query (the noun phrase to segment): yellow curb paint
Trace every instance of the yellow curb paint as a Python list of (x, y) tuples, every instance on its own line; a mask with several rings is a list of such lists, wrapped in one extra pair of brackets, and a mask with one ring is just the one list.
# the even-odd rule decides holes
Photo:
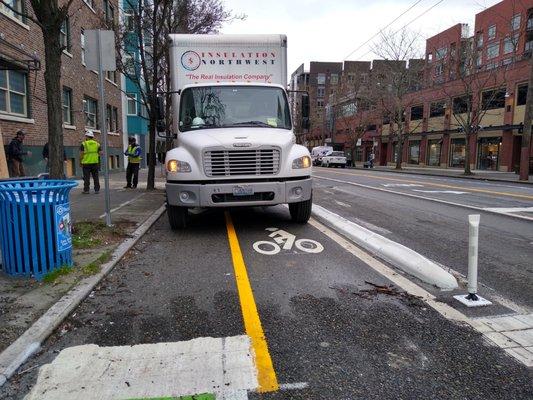
[(350, 176), (360, 176), (369, 177), (377, 179), (408, 183), (425, 185), (445, 188), (465, 190), (466, 191), (485, 193), (496, 195), (507, 196), (511, 197), (524, 198), (529, 200), (533, 200), (533, 196), (504, 192), (500, 192), (488, 190), (471, 188), (459, 186), (455, 186), (428, 182), (424, 181), (416, 181), (397, 178), (392, 178), (366, 174), (362, 173), (351, 173), (332, 171), (325, 170), (319, 172), (329, 172), (333, 174), (345, 175)]
[(256, 364), (258, 372), (258, 380), (259, 386), (258, 391), (262, 393), (275, 391), (279, 390), (279, 386), (266, 340), (259, 316), (240, 246), (230, 214), (226, 210), (225, 215), (228, 238), (231, 252), (237, 286), (241, 307), (246, 333), (250, 337), (255, 355)]

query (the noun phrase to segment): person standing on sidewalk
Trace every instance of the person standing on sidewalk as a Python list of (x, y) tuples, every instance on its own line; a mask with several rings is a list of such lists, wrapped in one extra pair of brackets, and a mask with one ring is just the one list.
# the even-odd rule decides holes
[(135, 137), (128, 137), (129, 145), (127, 149), (124, 153), (128, 158), (128, 162), (126, 174), (126, 180), (127, 182), (125, 188), (136, 188), (138, 183), (138, 179), (139, 169), (141, 158), (141, 148), (136, 142)]
[(92, 130), (86, 130), (85, 135), (85, 141), (83, 141), (80, 148), (81, 154), (81, 163), (83, 171), (84, 188), (83, 191), (84, 194), (89, 194), (90, 184), (90, 177), (93, 176), (94, 187), (95, 193), (98, 194), (100, 189), (99, 176), (99, 168), (101, 148), (100, 144), (94, 139), (94, 134)]
[(25, 132), (23, 130), (19, 130), (8, 146), (6, 154), (7, 158), (10, 177), (25, 177), (25, 172), (23, 162), (23, 156), (31, 156), (31, 151), (23, 151), (22, 145), (25, 136)]

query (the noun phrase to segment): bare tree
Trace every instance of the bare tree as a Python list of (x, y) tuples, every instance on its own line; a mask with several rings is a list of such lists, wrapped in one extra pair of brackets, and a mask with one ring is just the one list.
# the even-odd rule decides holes
[(20, 11), (12, 6), (12, 2), (5, 0), (0, 0), (0, 3), (17, 15), (21, 15), (36, 24), (41, 30), (43, 37), (45, 53), (45, 70), (44, 75), (46, 94), (48, 125), (48, 134), (50, 169), (50, 178), (60, 179), (64, 176), (63, 141), (63, 136), (61, 76), (62, 54), (65, 47), (61, 42), (60, 35), (61, 27), (69, 17), (69, 13), (73, 0), (62, 1), (58, 0), (28, 0), (32, 11), (23, 9)]
[(533, 115), (533, 57), (530, 56), (530, 60), (529, 62), (530, 68), (525, 112), (523, 133), (521, 146), (520, 169), (520, 180), (528, 180), (529, 178), (530, 158), (531, 148), (532, 119)]
[[(116, 43), (118, 51), (122, 56), (118, 63), (119, 70), (137, 86), (141, 95), (141, 106), (146, 112), (149, 129), (147, 190), (151, 190), (155, 188), (156, 144), (156, 138), (158, 117), (157, 98), (159, 93), (166, 93), (167, 126), (171, 127), (170, 74), (169, 46), (168, 35), (172, 33), (216, 33), (224, 23), (243, 16), (236, 16), (225, 9), (221, 0), (126, 0), (124, 6), (125, 13), (129, 19), (123, 26), (116, 27), (117, 39)], [(171, 146), (173, 140), (167, 140), (167, 149)]]
[(404, 143), (409, 134), (417, 129), (421, 122), (407, 125), (406, 118), (411, 107), (415, 102), (415, 97), (405, 96), (411, 92), (419, 89), (422, 80), (423, 64), (420, 56), (419, 35), (404, 28), (396, 32), (382, 32), (379, 39), (374, 45), (372, 51), (382, 60), (375, 60), (373, 67), (373, 95), (376, 105), (390, 122), (390, 132), (397, 139), (396, 154), (396, 169), (402, 169), (402, 157)]

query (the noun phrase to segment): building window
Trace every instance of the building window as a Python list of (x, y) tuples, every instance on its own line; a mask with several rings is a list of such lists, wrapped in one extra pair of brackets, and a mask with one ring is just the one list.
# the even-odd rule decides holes
[(489, 27), (487, 31), (488, 40), (492, 40), (495, 39), (496, 35), (496, 27), (497, 26), (493, 25)]
[(433, 60), (433, 55), (432, 53), (428, 53), (426, 57), (428, 63), (431, 63)]
[(496, 42), (487, 46), (487, 59), (491, 59), (495, 58), (499, 56), (499, 46), (500, 46), (499, 42)]
[(330, 84), (333, 85), (337, 85), (338, 83), (338, 74), (331, 74), (330, 77)]
[(421, 105), (417, 106), (415, 106), (411, 107), (411, 113), (410, 120), (413, 121), (419, 120), (423, 119), (423, 106)]
[(83, 65), (86, 65), (85, 60), (85, 37), (84, 30), (81, 30), (80, 40), (81, 54), (81, 61)]
[(471, 96), (463, 96), (459, 97), (453, 98), (453, 113), (456, 114), (460, 114), (465, 113), (472, 109), (471, 103)]
[(9, 114), (27, 117), (28, 115), (27, 74), (21, 71), (7, 70), (0, 70), (0, 113)]
[(325, 85), (326, 81), (326, 75), (323, 73), (318, 73), (317, 76), (317, 84), (320, 85)]
[(482, 170), (488, 170), (497, 171), (499, 162), (499, 156), (501, 141), (501, 137), (491, 137), (489, 138), (480, 138), (478, 141), (478, 168)]
[(64, 86), (62, 92), (62, 97), (63, 119), (63, 123), (67, 125), (73, 125), (73, 120), (72, 93), (72, 89), (69, 88)]
[(504, 40), (503, 48), (503, 52), (504, 54), (508, 54), (516, 51), (519, 38), (519, 34), (517, 33), (510, 37), (506, 37)]
[(410, 141), (409, 144), (409, 156), (408, 163), (417, 165), (419, 164), (420, 148), (420, 142), (421, 141), (418, 140), (414, 141)]
[(483, 34), (481, 31), (479, 34), (478, 32), (477, 41), (477, 46), (478, 48), (482, 48), (483, 46)]
[(482, 93), (482, 104), (483, 110), (488, 110), (492, 109), (505, 108), (505, 99), (506, 89), (496, 89), (492, 90), (486, 91)]
[(137, 101), (136, 94), (134, 93), (128, 93), (127, 96), (127, 115), (132, 116), (137, 116)]
[(320, 99), (318, 99), (317, 102), (317, 107), (319, 108), (323, 108), (324, 106), (324, 100)]
[[(4, 0), (5, 3), (9, 5), (11, 9), (4, 4), (0, 2), (0, 12), (1, 12), (8, 16), (16, 19), (22, 22), (25, 22), (25, 18), (21, 15), (24, 11), (24, 4), (23, 0)], [(12, 10), (18, 11), (16, 12)]]
[(318, 87), (317, 90), (317, 97), (322, 98), (320, 97), (324, 97), (325, 93), (325, 88), (323, 87)]
[(352, 74), (348, 74), (348, 82), (350, 83), (354, 83), (355, 79), (355, 76)]
[(528, 40), (530, 41), (526, 41), (525, 45), (524, 50), (526, 53), (531, 52), (533, 48), (533, 40)]
[(135, 64), (134, 59), (132, 55), (128, 53), (124, 53), (122, 61), (123, 65), (123, 72), (126, 74), (131, 76), (135, 76)]
[(519, 85), (517, 89), (517, 101), (516, 105), (519, 106), (525, 105), (526, 103), (528, 87), (528, 84), (521, 84), (523, 85)]
[(434, 140), (429, 140), (428, 142), (427, 161), (427, 165), (430, 166), (440, 166), (441, 150), (442, 141), (441, 139), (438, 139)]
[(483, 64), (483, 59), (482, 54), (480, 51), (476, 56), (476, 66), (479, 70), (481, 68)]
[(520, 29), (521, 19), (521, 14), (517, 14), (513, 16), (511, 20), (511, 26), (513, 31), (518, 30)]
[(117, 78), (116, 71), (106, 71), (105, 74), (106, 74), (106, 78), (110, 81), (114, 83), (117, 83)]
[(143, 102), (141, 102), (140, 107), (140, 116), (146, 119), (150, 118), (149, 117), (148, 113), (148, 109), (145, 103)]
[(430, 104), (430, 118), (436, 117), (440, 117), (445, 115), (445, 106), (444, 108), (445, 103), (441, 101), (442, 102), (435, 102)]
[(70, 27), (70, 23), (69, 18), (66, 18), (62, 25), (61, 24), (60, 33), (60, 43), (64, 50), (68, 52), (72, 51), (71, 50), (71, 44)]
[(89, 128), (98, 128), (98, 105), (96, 100), (87, 96), (84, 96), (84, 106), (85, 122), (85, 126)]
[(131, 32), (134, 31), (134, 25), (135, 27), (134, 20), (134, 14), (133, 10), (129, 9), (131, 10), (124, 10), (124, 26), (126, 30), (127, 31)]
[(109, 0), (104, 0), (104, 8), (105, 18), (106, 22), (110, 25), (113, 25), (115, 17), (114, 12), (114, 8), (112, 4), (111, 4)]
[(440, 60), (446, 57), (447, 53), (447, 47), (443, 47), (436, 50), (435, 55), (436, 60)]
[(451, 139), (450, 150), (450, 154), (449, 167), (464, 168), (465, 164), (466, 149), (465, 140), (464, 138), (458, 138), (456, 139)]
[(435, 67), (435, 76), (438, 77), (443, 75), (443, 73), (444, 69), (443, 64), (437, 64)]
[(117, 107), (114, 107), (108, 104), (106, 107), (106, 124), (108, 132), (118, 132), (119, 128), (118, 117), (118, 111)]

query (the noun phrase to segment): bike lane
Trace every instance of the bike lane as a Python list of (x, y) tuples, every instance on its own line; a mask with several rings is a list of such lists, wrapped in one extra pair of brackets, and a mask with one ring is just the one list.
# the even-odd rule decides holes
[[(527, 369), (510, 358), (502, 351), (486, 344), (479, 333), (445, 319), (422, 301), (389, 286), (390, 282), (325, 234), (309, 224), (297, 225), (290, 222), (287, 209), (282, 206), (264, 209), (232, 210), (231, 215), (239, 238), (240, 246), (280, 390), (268, 393), (250, 393), (250, 399), (360, 399), (435, 398), (447, 399), (464, 398), (529, 398), (533, 393)], [(312, 253), (295, 246), (299, 239), (302, 247), (308, 247)]]

